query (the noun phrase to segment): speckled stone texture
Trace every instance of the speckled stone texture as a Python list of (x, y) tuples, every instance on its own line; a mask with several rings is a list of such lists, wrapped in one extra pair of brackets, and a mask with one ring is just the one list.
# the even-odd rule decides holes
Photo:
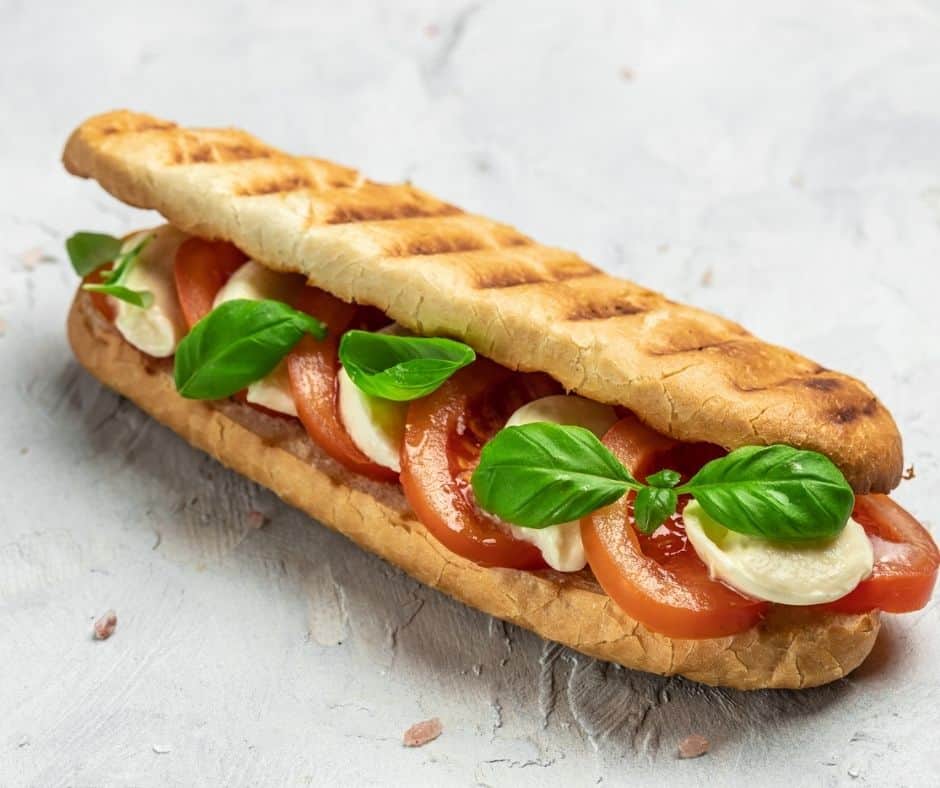
[[(934, 410), (940, 385), (940, 275), (940, 6), (936, 3), (746, 3), (332, 3), (31, 3), (0, 0), (0, 408), (0, 785), (21, 786), (400, 784), (513, 785), (931, 785), (940, 766), (937, 607), (890, 621), (869, 662), (849, 679), (815, 691), (742, 694), (637, 674), (593, 661), (476, 613), (425, 589), (201, 455), (93, 381), (72, 361), (62, 327), (75, 280), (62, 251), (64, 238), (76, 228), (121, 232), (154, 220), (62, 172), (57, 158), (68, 131), (88, 114), (123, 105), (190, 124), (235, 124), (280, 146), (355, 164), (375, 179), (413, 181), (449, 200), (511, 222), (541, 240), (576, 249), (601, 266), (742, 322), (757, 333), (866, 380), (896, 414), (917, 479), (903, 483), (896, 497), (933, 527), (940, 486)], [(413, 723), (439, 717), (442, 736), (420, 748), (403, 748), (402, 735)], [(678, 760), (678, 742), (693, 733), (709, 738), (711, 751), (695, 760)], [(94, 640), (93, 622), (112, 607), (119, 621), (109, 640)]]

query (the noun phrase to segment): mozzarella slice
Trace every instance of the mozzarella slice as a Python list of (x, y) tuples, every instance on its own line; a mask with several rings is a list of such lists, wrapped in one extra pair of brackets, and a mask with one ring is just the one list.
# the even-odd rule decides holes
[[(529, 423), (544, 422), (585, 427), (600, 437), (616, 423), (617, 417), (613, 408), (575, 395), (557, 395), (534, 400), (515, 411), (507, 422), (506, 426), (518, 426)], [(514, 537), (532, 544), (539, 548), (546, 563), (557, 571), (574, 572), (583, 569), (587, 561), (581, 537), (580, 523), (575, 521), (538, 529), (521, 527), (508, 524)]]
[(248, 261), (239, 267), (217, 294), (214, 300), (213, 309), (225, 302), (238, 299), (288, 301), (293, 294), (294, 284), (290, 277), (267, 268), (253, 261)]
[[(238, 299), (287, 301), (293, 294), (294, 285), (289, 277), (269, 269), (253, 261), (248, 261), (239, 268), (219, 291), (214, 300), (213, 309), (225, 302)], [(249, 385), (246, 396), (248, 402), (282, 413), (293, 416), (298, 415), (290, 384), (286, 361), (282, 361), (271, 373), (264, 378)]]
[(169, 224), (155, 229), (134, 234), (122, 244), (122, 253), (130, 251), (150, 234), (154, 238), (145, 246), (122, 284), (130, 289), (152, 293), (154, 300), (148, 308), (142, 308), (119, 299), (109, 298), (115, 309), (114, 326), (129, 343), (148, 355), (159, 358), (171, 356), (187, 330), (175, 290), (173, 268), (177, 249), (187, 236)]
[(871, 542), (860, 524), (851, 519), (840, 534), (833, 539), (803, 544), (777, 542), (730, 531), (707, 515), (698, 502), (692, 501), (684, 508), (683, 517), (688, 538), (696, 552), (709, 569), (710, 574), (750, 597), (782, 604), (802, 606), (830, 602), (845, 596), (872, 572), (874, 560)]
[(342, 367), (338, 375), (338, 398), (340, 417), (354, 444), (372, 461), (397, 472), (401, 472), (400, 449), (403, 441), (408, 402), (396, 402), (372, 396), (359, 389)]
[(297, 417), (298, 413), (292, 391), (286, 359), (284, 359), (267, 376), (249, 385), (246, 394), (246, 400), (250, 403), (256, 404), (278, 412)]

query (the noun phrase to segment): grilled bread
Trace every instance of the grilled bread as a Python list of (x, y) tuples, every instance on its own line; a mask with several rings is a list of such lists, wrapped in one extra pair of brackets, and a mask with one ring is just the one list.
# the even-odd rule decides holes
[(626, 614), (602, 591), (589, 571), (574, 574), (484, 568), (448, 550), (433, 538), (411, 511), (397, 486), (372, 482), (346, 470), (319, 450), (295, 421), (271, 417), (230, 400), (215, 402), (185, 399), (177, 394), (172, 377), (172, 360), (156, 360), (135, 349), (93, 308), (89, 294), (79, 291), (68, 319), (69, 338), (77, 358), (91, 373), (189, 441), (233, 469), (263, 485), (284, 499), (425, 583), (483, 611), (594, 656), (632, 668), (665, 675), (680, 674), (697, 681), (743, 689), (768, 688), (806, 688), (839, 679), (857, 667), (869, 653), (879, 632), (879, 612), (856, 615), (825, 613), (812, 609), (775, 606), (765, 621), (745, 632), (729, 637), (694, 640), (677, 639), (654, 633)]
[[(745, 445), (782, 443), (821, 452), (836, 462), (857, 493), (887, 492), (897, 484), (902, 470), (901, 440), (891, 416), (871, 391), (856, 379), (829, 370), (787, 349), (764, 343), (730, 320), (672, 301), (638, 285), (606, 275), (571, 252), (543, 246), (510, 227), (460, 210), (411, 186), (373, 184), (353, 170), (314, 158), (291, 156), (235, 129), (186, 129), (148, 115), (119, 111), (90, 118), (71, 135), (63, 162), (72, 174), (94, 178), (113, 195), (132, 205), (157, 210), (176, 226), (201, 237), (228, 240), (269, 268), (305, 274), (309, 282), (345, 300), (376, 306), (402, 325), (420, 334), (454, 336), (508, 368), (549, 373), (568, 389), (595, 400), (625, 406), (658, 431), (683, 441), (708, 441), (732, 449)], [(174, 402), (161, 418), (172, 424), (196, 410), (207, 423), (183, 430), (228, 463), (239, 466), (229, 447), (216, 446), (205, 433), (221, 421), (202, 405)], [(492, 601), (469, 602), (516, 621)], [(612, 648), (584, 646), (584, 650), (614, 659)], [(142, 389), (126, 393), (151, 411)], [(575, 604), (564, 594), (557, 605)], [(594, 615), (614, 616), (606, 607)]]

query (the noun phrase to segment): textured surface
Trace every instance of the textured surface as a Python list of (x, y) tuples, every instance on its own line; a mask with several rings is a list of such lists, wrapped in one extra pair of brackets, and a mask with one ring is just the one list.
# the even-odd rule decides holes
[[(872, 657), (849, 681), (801, 694), (720, 692), (607, 667), (467, 610), (416, 584), (211, 462), (80, 372), (66, 345), (63, 322), (75, 282), (61, 253), (63, 237), (77, 227), (115, 231), (153, 221), (63, 173), (57, 159), (63, 138), (84, 116), (108, 106), (148, 106), (161, 116), (251, 128), (274, 144), (359, 164), (376, 179), (412, 181), (449, 201), (503, 218), (525, 232), (682, 300), (720, 312), (765, 337), (867, 381), (897, 417), (917, 479), (902, 484), (896, 496), (933, 526), (940, 489), (935, 402), (940, 380), (937, 261), (940, 256), (940, 68), (936, 54), (940, 10), (928, 4), (808, 3), (760, 16), (747, 4), (600, 3), (590, 10), (553, 6), (536, 17), (523, 4), (439, 5), (293, 2), (272, 13), (259, 4), (229, 9), (210, 3), (91, 5), (0, 3), (0, 172), (0, 362), (5, 372), (0, 425), (0, 785), (269, 785), (335, 782), (471, 785), (621, 784), (930, 785), (937, 774), (937, 607), (890, 622)], [(423, 748), (404, 749), (400, 739), (410, 724), (439, 716), (443, 735)], [(709, 737), (712, 751), (698, 760), (676, 760), (677, 743), (693, 732)], [(92, 641), (93, 621), (112, 607), (120, 620), (109, 641)]]
[(374, 305), (414, 332), (462, 338), (482, 354), (510, 368), (549, 373), (570, 391), (632, 410), (653, 428), (680, 440), (713, 442), (730, 449), (748, 445), (781, 443), (823, 452), (837, 463), (857, 492), (889, 492), (900, 479), (903, 461), (900, 437), (889, 413), (865, 385), (786, 349), (760, 341), (734, 322), (673, 301), (635, 283), (601, 272), (571, 252), (544, 246), (506, 225), (468, 213), (405, 184), (379, 185), (329, 162), (285, 153), (238, 129), (189, 129), (151, 116), (121, 109), (87, 119), (70, 137), (62, 159), (69, 172), (96, 180), (116, 197), (138, 207), (156, 209), (178, 227), (207, 238), (231, 241), (249, 256), (275, 268), (305, 274), (311, 283), (347, 300)]

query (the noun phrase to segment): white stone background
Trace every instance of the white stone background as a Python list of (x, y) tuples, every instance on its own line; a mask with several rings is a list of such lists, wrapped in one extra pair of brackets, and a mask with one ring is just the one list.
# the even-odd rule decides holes
[[(741, 694), (620, 670), (554, 646), (431, 592), (198, 453), (91, 379), (71, 358), (62, 326), (75, 281), (63, 254), (63, 238), (80, 227), (120, 233), (152, 220), (63, 172), (57, 158), (69, 130), (88, 114), (124, 105), (190, 124), (241, 126), (280, 146), (359, 166), (375, 179), (412, 181), (470, 209), (493, 215), (607, 268), (742, 322), (758, 333), (867, 380), (897, 416), (917, 478), (902, 485), (896, 496), (935, 528), (940, 468), (934, 416), (940, 384), (937, 272), (940, 230), (940, 4), (923, 2), (485, 2), (462, 4), (426, 2), (35, 2), (0, 0), (0, 565), (0, 784), (37, 786), (395, 784), (514, 785), (918, 785), (937, 784), (938, 607), (889, 622), (869, 662), (848, 679), (815, 691)], [(401, 747), (402, 731), (431, 715), (443, 720), (443, 736), (420, 750)], [(709, 737), (713, 751), (697, 761), (677, 760), (676, 741), (693, 732)], [(112, 606), (120, 616), (117, 633), (106, 643), (90, 639), (92, 619)], [(271, 518), (261, 531), (248, 524), (254, 508)]]

